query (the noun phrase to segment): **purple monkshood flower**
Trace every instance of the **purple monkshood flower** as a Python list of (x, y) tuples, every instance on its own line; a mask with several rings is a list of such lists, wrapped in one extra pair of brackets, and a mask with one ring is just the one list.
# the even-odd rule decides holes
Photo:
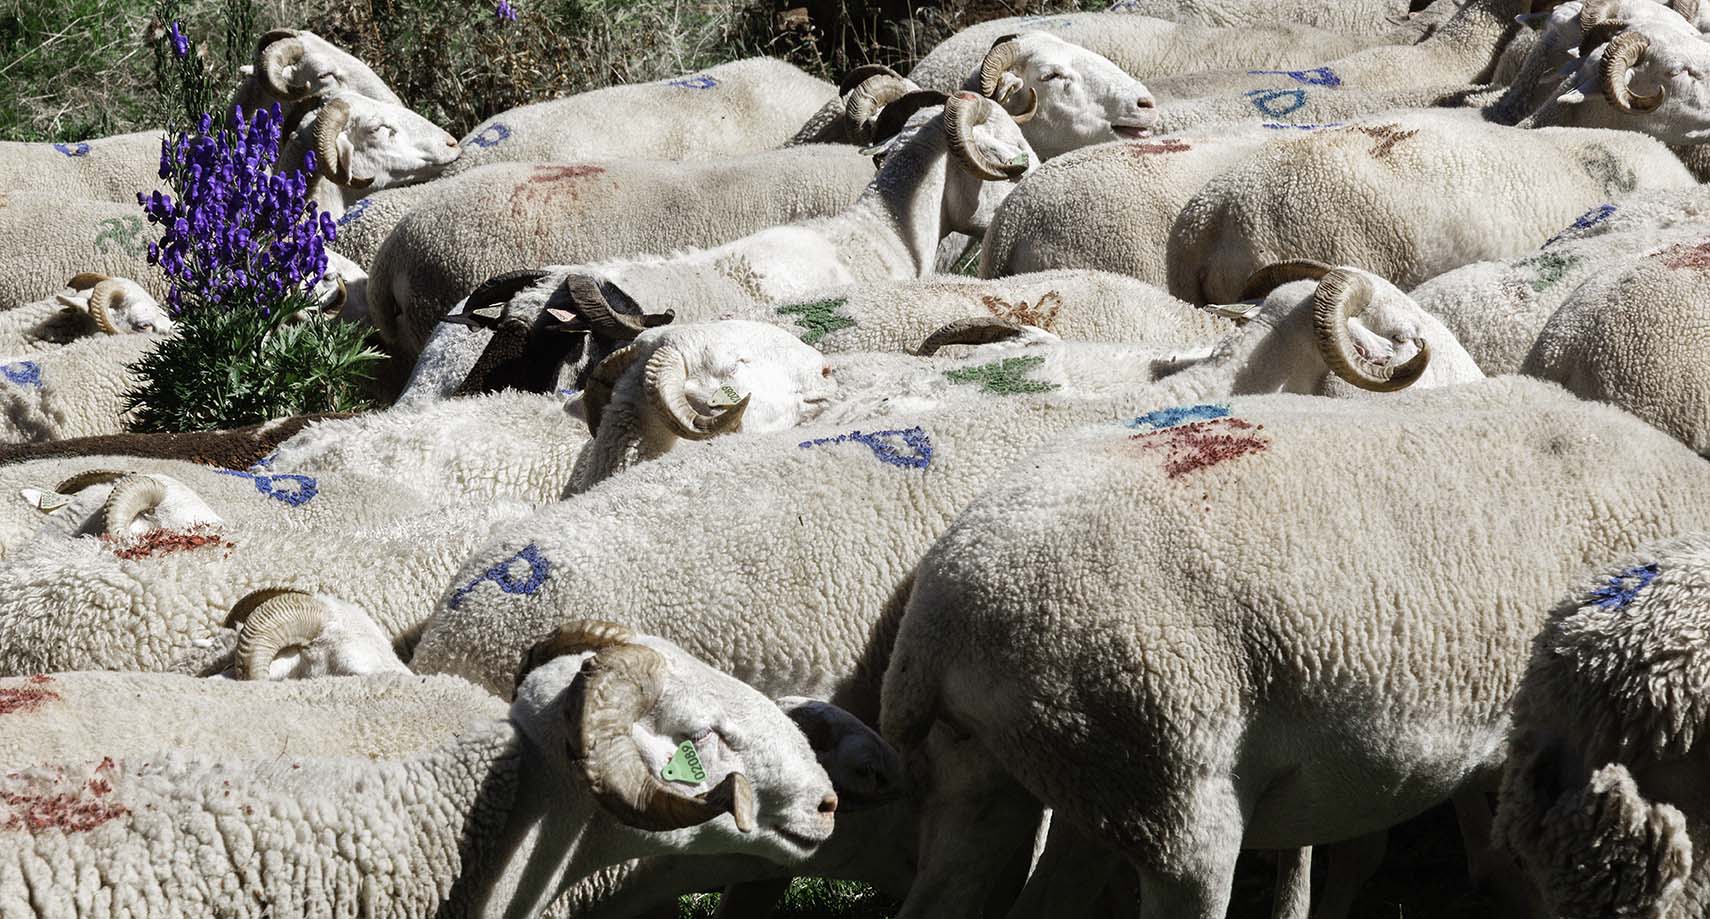
[(165, 228), (161, 239), (148, 248), (149, 262), (161, 266), (169, 282), (168, 303), (176, 314), (190, 308), (259, 309), (267, 316), (281, 298), (304, 289), (325, 274), (327, 262), (325, 243), (334, 238), (334, 225), (308, 198), (308, 180), (302, 172), (276, 173), (282, 127), (281, 111), (277, 104), (246, 119), (241, 109), (235, 114), (235, 128), (213, 132), (211, 118), (203, 116), (198, 132), (163, 141), (160, 172), (177, 197), (157, 191), (137, 196), (149, 223)]
[(517, 13), (512, 7), (508, 0), (498, 0), (495, 12), (496, 18), (502, 22), (514, 22), (517, 18)]
[(168, 33), (175, 56), (182, 59), (188, 55), (189, 49), (189, 40), (183, 33), (178, 22), (174, 21), (168, 26)]

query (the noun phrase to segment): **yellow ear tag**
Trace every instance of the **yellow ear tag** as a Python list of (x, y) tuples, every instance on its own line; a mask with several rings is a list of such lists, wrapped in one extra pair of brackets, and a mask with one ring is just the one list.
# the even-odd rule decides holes
[(662, 771), (662, 777), (670, 781), (693, 785), (703, 783), (706, 778), (706, 773), (692, 741), (686, 740), (680, 744)]
[(727, 384), (721, 386), (709, 403), (709, 407), (716, 408), (723, 408), (735, 405), (742, 401), (742, 396)]

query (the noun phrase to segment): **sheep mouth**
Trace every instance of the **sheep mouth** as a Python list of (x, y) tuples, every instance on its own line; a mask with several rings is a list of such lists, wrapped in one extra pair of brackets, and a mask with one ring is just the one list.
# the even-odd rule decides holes
[(806, 854), (816, 851), (824, 841), (826, 837), (813, 837), (792, 830), (782, 825), (774, 826), (774, 832), (783, 839)]
[(1138, 126), (1114, 124), (1112, 126), (1114, 133), (1122, 137), (1130, 139), (1139, 139), (1152, 136), (1152, 131), (1148, 128)]

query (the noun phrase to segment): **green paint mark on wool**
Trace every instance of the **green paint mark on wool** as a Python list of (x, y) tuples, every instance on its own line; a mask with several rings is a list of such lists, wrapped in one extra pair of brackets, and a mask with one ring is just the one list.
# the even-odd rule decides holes
[(945, 376), (951, 381), (957, 383), (979, 383), (983, 391), (1002, 394), (1042, 393), (1058, 389), (1058, 384), (1025, 379), (1026, 374), (1043, 363), (1045, 358), (1038, 356), (1008, 358), (984, 365), (956, 370), (946, 371)]
[(1580, 260), (1578, 257), (1556, 253), (1547, 253), (1520, 263), (1534, 270), (1537, 275), (1529, 283), (1533, 290), (1540, 293), (1559, 283)]
[(857, 326), (856, 321), (840, 312), (847, 303), (847, 297), (818, 300), (776, 308), (776, 314), (798, 316), (794, 321), (807, 332), (802, 337), (803, 342), (810, 345), (815, 344), (826, 336), (840, 330)]

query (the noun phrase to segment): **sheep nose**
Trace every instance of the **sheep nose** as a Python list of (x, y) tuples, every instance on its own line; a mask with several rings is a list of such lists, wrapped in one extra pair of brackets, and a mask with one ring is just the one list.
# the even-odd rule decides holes
[(1150, 109), (1155, 107), (1155, 103), (1153, 98), (1149, 96), (1142, 96), (1137, 101), (1137, 107), (1143, 109)]
[(451, 148), (457, 148), (460, 142), (456, 139), (448, 136), (446, 140), (446, 145)]
[(821, 815), (831, 816), (835, 813), (838, 803), (838, 799), (836, 793), (829, 793), (822, 798), (817, 809)]

